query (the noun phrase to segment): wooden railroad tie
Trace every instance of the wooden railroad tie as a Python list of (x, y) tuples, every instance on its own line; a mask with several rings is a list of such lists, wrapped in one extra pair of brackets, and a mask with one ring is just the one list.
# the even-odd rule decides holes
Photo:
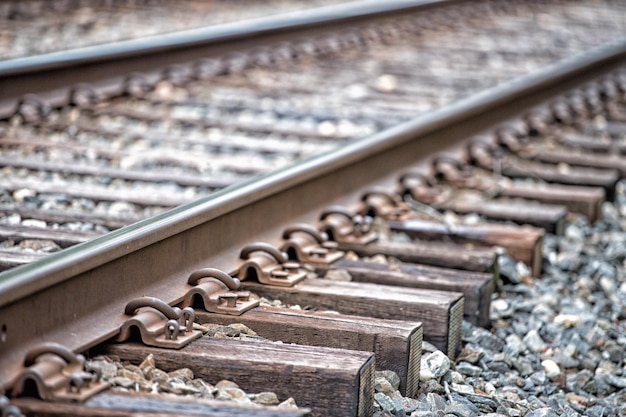
[(422, 322), (424, 339), (436, 346), (453, 359), (460, 349), (464, 299), (462, 293), (399, 287), (366, 283), (338, 282), (321, 279), (307, 279), (291, 287), (271, 286), (249, 281), (242, 281), (242, 288), (264, 297), (280, 300), (285, 303), (293, 305), (297, 304), (315, 309), (334, 310), (344, 314), (348, 314), (385, 319)]
[(293, 397), (299, 406), (312, 407), (312, 416), (371, 416), (373, 412), (375, 365), (374, 353), (368, 352), (310, 346), (202, 338), (178, 350), (169, 350), (150, 347), (135, 343), (109, 344), (98, 347), (93, 353), (115, 355), (121, 359), (139, 363), (151, 353), (161, 369), (168, 372), (184, 367), (191, 369), (196, 377), (212, 382), (217, 378), (235, 381), (243, 390), (251, 392), (273, 391), (281, 398)]
[(160, 397), (152, 394), (136, 393), (122, 393), (104, 392), (93, 397), (83, 403), (51, 403), (32, 398), (15, 398), (11, 400), (25, 415), (35, 415), (41, 417), (176, 417), (190, 417), (200, 415), (210, 417), (303, 417), (311, 415), (308, 409), (281, 409), (265, 407), (254, 407), (236, 403), (213, 400), (206, 400), (190, 397), (176, 397), (172, 396)]
[(490, 327), (489, 308), (492, 294), (495, 290), (495, 282), (493, 274), (449, 269), (409, 263), (383, 264), (370, 262), (346, 260), (342, 259), (328, 266), (316, 266), (316, 272), (321, 276), (332, 270), (344, 270), (348, 272), (353, 282), (371, 283), (389, 286), (407, 287), (463, 293), (464, 297), (464, 319), (478, 326), (485, 327)]
[(225, 324), (242, 323), (254, 330), (257, 334), (268, 339), (305, 345), (330, 347), (370, 352), (376, 353), (376, 370), (392, 370), (400, 377), (400, 391), (403, 395), (413, 397), (417, 395), (422, 347), (422, 324), (418, 322), (399, 321), (324, 312), (299, 310), (279, 307), (270, 307), (260, 306), (247, 311), (239, 316), (198, 311), (195, 317), (199, 323)]

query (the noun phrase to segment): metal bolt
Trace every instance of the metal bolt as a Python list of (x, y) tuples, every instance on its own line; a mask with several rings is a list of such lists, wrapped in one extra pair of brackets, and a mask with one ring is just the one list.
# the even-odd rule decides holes
[(219, 301), (224, 300), (226, 303), (226, 307), (231, 308), (235, 308), (237, 303), (238, 295), (239, 294), (233, 293), (226, 293), (218, 296)]
[(328, 251), (327, 249), (323, 248), (314, 248), (309, 251), (309, 255), (313, 256), (311, 257), (321, 258), (327, 255)]
[(283, 279), (288, 277), (289, 273), (286, 271), (279, 269), (278, 269), (270, 272), (270, 275), (274, 278), (279, 278)]

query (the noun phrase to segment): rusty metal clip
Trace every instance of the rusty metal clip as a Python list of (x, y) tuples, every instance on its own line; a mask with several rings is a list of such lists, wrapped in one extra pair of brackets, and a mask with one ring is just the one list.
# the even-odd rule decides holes
[(10, 404), (9, 399), (5, 396), (0, 394), (0, 417), (24, 417), (20, 409), (16, 406)]
[(398, 180), (399, 194), (403, 195), (405, 202), (407, 198), (421, 203), (430, 205), (437, 204), (441, 198), (443, 191), (435, 178), (431, 175), (427, 175), (423, 173), (415, 171), (409, 171), (402, 174)]
[(23, 363), (28, 368), (19, 375), (14, 386), (11, 395), (16, 396), (23, 395), (28, 381), (32, 381), (40, 398), (47, 401), (72, 402), (82, 402), (94, 395), (108, 388), (109, 384), (99, 381), (100, 376), (97, 370), (86, 369), (84, 355), (76, 354), (64, 346), (57, 343), (48, 342), (37, 346), (28, 352)]
[(179, 349), (202, 335), (200, 331), (192, 330), (195, 314), (193, 308), (189, 307), (182, 309), (170, 306), (158, 298), (150, 297), (142, 297), (131, 301), (125, 306), (125, 314), (132, 317), (122, 325), (117, 341), (125, 341), (131, 337), (131, 331), (134, 326), (140, 331), (141, 339), (145, 345), (167, 348)]
[[(238, 268), (238, 274), (242, 280), (249, 278), (256, 277), (259, 282), (269, 285), (282, 286), (293, 286), (307, 277), (306, 271), (301, 270), (301, 265), (297, 262), (289, 260), (287, 254), (280, 251), (272, 245), (260, 242), (249, 245), (243, 248), (240, 254), (240, 259), (247, 260)], [(252, 257), (251, 253), (257, 253), (257, 256)]]
[(189, 306), (198, 305), (199, 302), (194, 303), (194, 299), (201, 299), (204, 310), (209, 312), (232, 315), (239, 315), (259, 305), (259, 300), (251, 297), (250, 291), (236, 291), (240, 286), (240, 281), (225, 272), (215, 268), (203, 268), (192, 273), (188, 279), (188, 284), (195, 286), (188, 291), (183, 302), (183, 306)]
[(372, 229), (373, 218), (369, 216), (363, 216), (359, 214), (353, 214), (344, 207), (340, 206), (331, 206), (322, 212), (320, 216), (322, 223), (320, 229), (328, 235), (329, 239), (342, 243), (368, 244), (378, 239), (376, 232)]
[(411, 210), (409, 206), (401, 200), (399, 196), (382, 190), (371, 190), (362, 195), (361, 200), (364, 206), (362, 212), (373, 217), (379, 217), (386, 220), (395, 220), (399, 221), (404, 220), (411, 215)]
[(331, 241), (326, 233), (321, 232), (313, 226), (302, 223), (289, 226), (283, 231), (283, 239), (287, 240), (283, 245), (281, 249), (287, 254), (289, 258), (304, 263), (328, 265), (342, 258), (345, 252), (337, 250), (338, 245), (337, 242)]

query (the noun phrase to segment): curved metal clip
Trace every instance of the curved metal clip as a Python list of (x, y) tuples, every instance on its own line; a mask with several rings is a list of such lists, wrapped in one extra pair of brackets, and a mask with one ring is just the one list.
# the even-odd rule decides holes
[(268, 285), (283, 286), (293, 286), (307, 277), (306, 271), (302, 270), (300, 263), (288, 260), (288, 255), (269, 244), (260, 242), (249, 245), (243, 248), (239, 258), (246, 261), (240, 265), (238, 274), (242, 280), (254, 277), (261, 283)]
[(143, 343), (149, 346), (178, 349), (201, 336), (203, 332), (192, 330), (196, 312), (191, 307), (179, 308), (170, 306), (161, 300), (154, 297), (142, 297), (131, 301), (125, 306), (125, 314), (132, 317), (122, 325), (117, 341), (125, 341), (131, 337), (131, 331), (133, 327), (138, 329)]
[(109, 384), (100, 381), (100, 375), (96, 372), (85, 368), (85, 359), (83, 355), (76, 354), (64, 346), (57, 343), (48, 342), (37, 346), (29, 351), (25, 357), (24, 364), (27, 369), (19, 375), (13, 388), (12, 395), (17, 396), (23, 394), (28, 381), (32, 381), (37, 389), (38, 394), (41, 399), (48, 401), (71, 402), (82, 402), (94, 395), (108, 388)]
[(378, 239), (376, 232), (372, 229), (373, 219), (371, 216), (363, 216), (359, 214), (353, 214), (343, 206), (331, 206), (322, 212), (320, 216), (322, 223), (320, 229), (328, 235), (329, 239), (342, 243), (359, 244), (368, 244)]
[(289, 226), (283, 231), (283, 239), (287, 239), (281, 249), (287, 254), (289, 258), (303, 263), (328, 265), (340, 259), (344, 256), (344, 252), (337, 250), (338, 245), (337, 242), (331, 241), (326, 233), (321, 232), (316, 228), (310, 225), (304, 223), (300, 223)]
[(204, 310), (214, 313), (233, 315), (239, 315), (259, 305), (259, 300), (255, 298), (250, 298), (250, 291), (236, 291), (240, 286), (240, 281), (225, 272), (215, 268), (203, 268), (192, 273), (188, 279), (188, 284), (195, 286), (188, 291), (183, 302), (183, 306), (190, 306), (194, 305), (194, 299), (201, 298)]
[(364, 206), (364, 208), (362, 212), (369, 216), (381, 218), (385, 220), (394, 220), (399, 221), (404, 220), (410, 215), (411, 211), (410, 207), (405, 202), (401, 200), (399, 196), (384, 190), (371, 190), (362, 195), (361, 200)]

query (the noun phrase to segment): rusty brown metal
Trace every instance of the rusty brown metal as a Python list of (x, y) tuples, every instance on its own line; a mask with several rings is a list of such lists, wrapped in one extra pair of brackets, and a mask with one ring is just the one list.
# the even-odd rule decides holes
[[(118, 95), (129, 89), (139, 94), (155, 74), (159, 78), (168, 77), (186, 71), (185, 66), (200, 69), (206, 66), (206, 60), (238, 52), (267, 46), (319, 35), (320, 31), (345, 31), (350, 25), (378, 21), (382, 18), (393, 18), (400, 19), (409, 12), (427, 10), (468, 2), (468, 0), (391, 0), (384, 2), (371, 0), (355, 4), (351, 2), (309, 10), (305, 13), (288, 13), (251, 20), (234, 22), (162, 35), (34, 56), (0, 61), (0, 91), (4, 92), (0, 100), (0, 117), (7, 117), (14, 113), (16, 100), (28, 93), (36, 93), (47, 107), (65, 105), (77, 99), (77, 93), (71, 84), (91, 85), (92, 93), (85, 93), (84, 87), (78, 95), (83, 99), (106, 93)], [(221, 64), (223, 71), (237, 71), (243, 69), (252, 59), (240, 54)], [(321, 48), (334, 49), (343, 47), (336, 39), (324, 46), (316, 42), (317, 53)], [(284, 48), (271, 51), (275, 60), (285, 59)], [(154, 68), (168, 68), (175, 62), (175, 68), (162, 71)], [(131, 73), (138, 74), (131, 80), (125, 76)]]
[(403, 220), (410, 216), (411, 212), (410, 206), (402, 200), (401, 195), (379, 190), (370, 190), (362, 195), (361, 200), (363, 208), (359, 210), (362, 214), (374, 217), (380, 217), (386, 220)]
[(258, 242), (248, 245), (243, 248), (240, 253), (240, 259), (245, 260), (238, 268), (238, 274), (241, 280), (256, 278), (261, 284), (289, 287), (294, 285), (306, 278), (306, 273), (298, 262), (290, 261), (286, 253), (282, 252), (272, 245), (264, 242)]
[(552, 67), (548, 70), (501, 85), (486, 93), (470, 97), (451, 106), (430, 112), (404, 124), (339, 148), (334, 152), (307, 160), (302, 163), (239, 185), (80, 245), (75, 246), (37, 262), (3, 273), (0, 278), (0, 387), (5, 389), (13, 384), (22, 368), (22, 355), (43, 340), (62, 343), (74, 351), (81, 351), (117, 335), (127, 318), (124, 309), (128, 301), (141, 296), (158, 296), (170, 305), (181, 302), (189, 288), (187, 278), (194, 271), (209, 265), (232, 273), (237, 270), (239, 249), (248, 242), (263, 241), (279, 245), (285, 224), (301, 222), (316, 224), (324, 207), (349, 204), (358, 200), (365, 191), (377, 187), (396, 187), (398, 173), (408, 170), (428, 154), (432, 154), (488, 129), (585, 82), (606, 74), (624, 63), (626, 56), (626, 43), (622, 41)]
[(126, 316), (132, 316), (121, 327), (119, 335), (116, 340), (121, 342), (130, 339), (132, 335), (132, 329), (136, 328), (139, 332), (142, 341), (145, 345), (173, 349), (180, 349), (192, 341), (202, 336), (202, 332), (192, 329), (195, 317), (195, 312), (192, 307), (179, 308), (170, 306), (160, 299), (153, 297), (142, 297), (130, 301), (126, 306), (124, 312)]
[(182, 306), (193, 306), (195, 298), (199, 297), (202, 302), (201, 307), (208, 312), (232, 315), (240, 315), (249, 310), (259, 305), (259, 301), (250, 297), (250, 292), (246, 291), (236, 291), (240, 286), (240, 282), (237, 278), (233, 278), (225, 272), (215, 268), (204, 268), (193, 272), (189, 277), (188, 284), (195, 286), (186, 293)]
[(323, 210), (319, 217), (321, 223), (320, 230), (327, 234), (331, 240), (341, 243), (368, 244), (378, 239), (378, 235), (372, 227), (373, 219), (369, 214), (364, 216), (359, 214), (353, 213), (346, 207), (334, 205)]
[(344, 256), (344, 252), (339, 250), (337, 242), (329, 240), (328, 235), (320, 231), (312, 225), (303, 223), (299, 223), (287, 227), (283, 232), (283, 239), (286, 240), (281, 247), (282, 251), (287, 254), (289, 258), (302, 263), (327, 265), (340, 259)]
[(108, 388), (109, 384), (99, 381), (99, 376), (97, 370), (86, 369), (84, 356), (76, 354), (63, 345), (48, 342), (36, 346), (27, 353), (24, 359), (25, 370), (20, 373), (11, 392), (13, 396), (24, 395), (29, 381), (36, 387), (38, 396), (43, 400), (57, 402), (82, 402), (94, 395)]

